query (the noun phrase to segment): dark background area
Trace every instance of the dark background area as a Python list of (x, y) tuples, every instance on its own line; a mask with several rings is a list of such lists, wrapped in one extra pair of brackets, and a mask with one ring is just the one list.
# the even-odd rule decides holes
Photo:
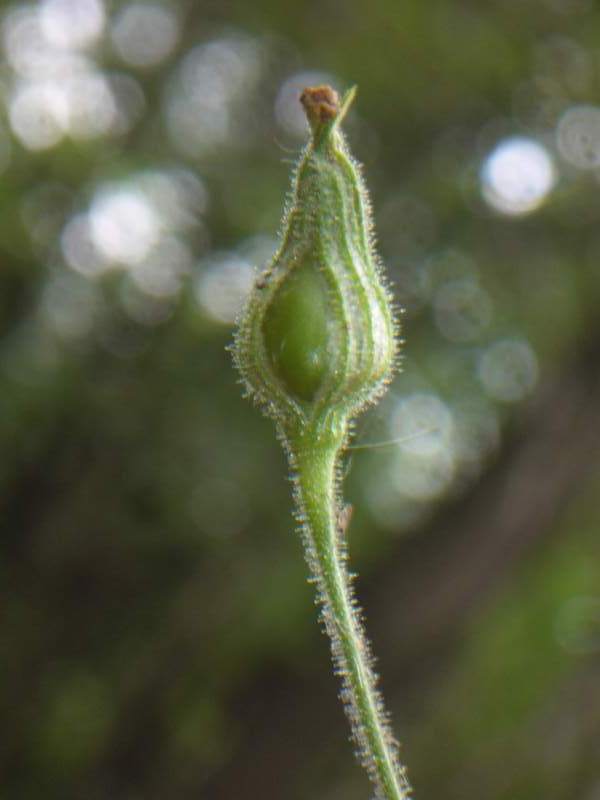
[(193, 800), (361, 800), (370, 796), (368, 782), (355, 762), (293, 521), (285, 461), (270, 424), (244, 400), (227, 351), (235, 316), (254, 274), (273, 253), (291, 168), (307, 136), (297, 97), (303, 86), (324, 82), (360, 89), (345, 129), (371, 191), (380, 252), (403, 315), (404, 365), (383, 401), (357, 423), (357, 444), (399, 438), (395, 446), (354, 451), (348, 460), (344, 497), (355, 506), (349, 533), (351, 560), (397, 734), (418, 800), (600, 800), (600, 757), (600, 10), (591, 0), (295, 2), (104, 2), (100, 0), (47, 0), (3, 5), (0, 35), (0, 794), (8, 800)]

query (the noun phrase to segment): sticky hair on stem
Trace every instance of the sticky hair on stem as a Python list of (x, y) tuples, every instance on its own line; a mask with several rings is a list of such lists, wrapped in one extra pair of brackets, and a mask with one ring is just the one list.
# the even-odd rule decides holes
[(354, 417), (383, 393), (398, 362), (398, 318), (375, 251), (369, 199), (358, 166), (350, 154), (339, 127), (355, 97), (355, 87), (341, 97), (329, 86), (306, 87), (300, 98), (310, 124), (311, 137), (293, 173), (292, 197), (285, 211), (281, 244), (273, 259), (257, 279), (238, 322), (234, 346), (234, 361), (253, 400), (274, 422), (288, 458), (294, 489), (295, 515), (300, 527), (311, 582), (316, 583), (321, 621), (330, 640), (334, 669), (343, 682), (340, 695), (348, 717), (359, 760), (373, 782), (378, 800), (408, 800), (409, 788), (383, 701), (377, 689), (372, 657), (347, 568), (347, 531), (350, 521), (350, 509), (341, 500), (341, 457), (349, 445)]

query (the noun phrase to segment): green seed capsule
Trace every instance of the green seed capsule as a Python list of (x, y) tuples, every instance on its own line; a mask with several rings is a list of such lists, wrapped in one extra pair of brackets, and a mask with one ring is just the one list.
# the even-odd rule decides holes
[(288, 456), (293, 481), (297, 518), (300, 522), (306, 557), (322, 608), (321, 617), (330, 640), (336, 671), (343, 681), (341, 694), (360, 758), (376, 788), (376, 800), (408, 800), (409, 789), (380, 695), (376, 688), (376, 678), (347, 573), (344, 555), (344, 508), (341, 504), (340, 459), (347, 441), (350, 419), (367, 403), (376, 398), (390, 377), (396, 353), (395, 323), (389, 299), (381, 280), (370, 234), (369, 204), (357, 167), (348, 154), (339, 126), (355, 94), (351, 90), (340, 103), (336, 93), (328, 87), (306, 88), (301, 98), (313, 133), (300, 161), (295, 174), (292, 202), (286, 216), (282, 243), (272, 262), (257, 279), (241, 317), (235, 343), (235, 360), (250, 392), (276, 422)]
[(369, 200), (356, 166), (349, 155), (339, 125), (353, 99), (354, 89), (340, 103), (337, 94), (327, 86), (306, 89), (301, 96), (313, 133), (297, 167), (291, 205), (286, 216), (282, 244), (273, 261), (256, 281), (240, 321), (236, 342), (236, 361), (251, 393), (281, 425), (284, 431), (291, 425), (324, 419), (330, 413), (345, 421), (378, 395), (391, 372), (395, 355), (395, 324), (386, 290), (382, 284), (370, 234)]

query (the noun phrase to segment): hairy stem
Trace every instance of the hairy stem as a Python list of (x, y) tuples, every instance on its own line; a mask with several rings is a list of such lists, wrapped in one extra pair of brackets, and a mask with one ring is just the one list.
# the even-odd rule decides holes
[(307, 87), (300, 97), (311, 128), (311, 140), (302, 155), (295, 174), (291, 204), (285, 216), (285, 230), (280, 248), (254, 285), (240, 320), (235, 345), (236, 363), (253, 398), (277, 424), (279, 433), (285, 442), (295, 480), (295, 496), (303, 531), (306, 556), (318, 589), (322, 620), (329, 635), (336, 669), (342, 678), (342, 697), (360, 758), (376, 788), (376, 800), (408, 800), (409, 790), (405, 775), (397, 760), (397, 750), (376, 685), (372, 659), (362, 631), (345, 564), (345, 527), (338, 501), (338, 463), (349, 434), (351, 420), (382, 393), (392, 373), (398, 349), (397, 324), (373, 245), (367, 192), (339, 127), (355, 95), (352, 89), (341, 99), (330, 86)]
[(397, 745), (391, 732), (381, 698), (376, 689), (376, 677), (373, 671), (369, 646), (359, 622), (359, 612), (353, 597), (346, 566), (344, 525), (340, 521), (337, 486), (338, 462), (343, 442), (328, 436), (326, 442), (316, 434), (305, 432), (297, 447), (291, 446), (291, 460), (295, 475), (296, 498), (301, 516), (307, 560), (317, 586), (323, 621), (330, 640), (334, 663), (343, 684), (341, 694), (357, 748), (357, 754), (375, 786), (379, 800), (408, 800), (409, 787), (397, 757)]

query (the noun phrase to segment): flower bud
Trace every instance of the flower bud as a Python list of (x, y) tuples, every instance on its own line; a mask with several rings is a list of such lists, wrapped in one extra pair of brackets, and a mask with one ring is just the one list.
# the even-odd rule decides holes
[(235, 344), (235, 360), (251, 394), (285, 430), (291, 424), (316, 422), (332, 412), (345, 422), (379, 394), (392, 372), (396, 351), (396, 326), (389, 298), (382, 281), (371, 235), (369, 200), (357, 167), (351, 157), (338, 127), (354, 97), (353, 89), (341, 101), (330, 87), (305, 88), (301, 98), (313, 133), (296, 169), (291, 203), (285, 217), (282, 243), (271, 264), (258, 276), (240, 319)]

